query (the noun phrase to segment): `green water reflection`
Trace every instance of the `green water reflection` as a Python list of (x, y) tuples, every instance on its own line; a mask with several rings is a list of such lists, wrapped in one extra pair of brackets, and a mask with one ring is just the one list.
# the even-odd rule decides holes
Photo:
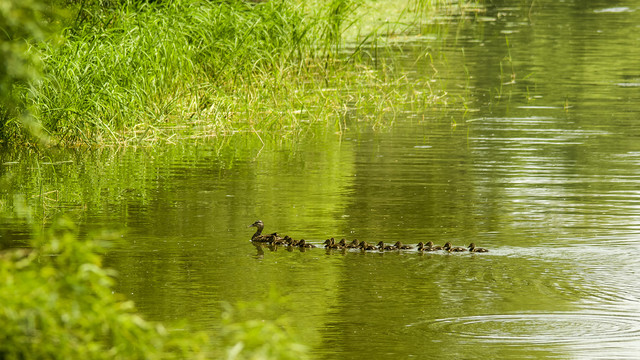
[[(214, 332), (220, 325), (221, 301), (264, 300), (272, 286), (288, 298), (287, 314), (317, 359), (477, 358), (569, 358), (602, 357), (633, 358), (640, 345), (637, 241), (640, 224), (640, 83), (638, 35), (640, 5), (630, 1), (535, 1), (509, 2), (491, 1), (482, 14), (472, 14), (449, 25), (429, 24), (422, 30), (448, 34), (444, 39), (425, 42), (423, 37), (401, 43), (403, 57), (395, 63), (399, 70), (428, 71), (420, 60), (428, 50), (436, 61), (437, 81), (447, 83), (453, 106), (442, 109), (423, 109), (410, 104), (391, 128), (376, 132), (355, 124), (344, 134), (314, 134), (295, 143), (263, 144), (254, 136), (237, 135), (224, 140), (150, 149), (63, 151), (40, 154), (3, 153), (3, 204), (18, 205), (21, 196), (46, 218), (60, 211), (71, 213), (87, 231), (106, 227), (123, 230), (123, 243), (108, 255), (108, 264), (120, 271), (118, 290), (129, 296), (148, 317), (159, 320), (186, 319)], [(318, 243), (329, 237), (415, 244), (420, 241), (466, 245), (472, 241), (492, 251), (486, 254), (332, 251), (319, 248), (306, 251), (259, 251), (248, 242), (253, 230), (246, 227), (258, 218), (265, 222), (267, 232), (275, 231)], [(18, 245), (26, 236), (25, 225), (7, 218), (1, 229), (3, 245)]]

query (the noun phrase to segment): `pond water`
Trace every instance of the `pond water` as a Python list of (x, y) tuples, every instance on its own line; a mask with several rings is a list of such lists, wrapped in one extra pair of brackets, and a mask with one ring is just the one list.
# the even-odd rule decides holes
[[(70, 213), (89, 230), (104, 228), (123, 231), (123, 241), (107, 255), (107, 264), (119, 271), (118, 290), (128, 296), (149, 319), (167, 321), (185, 319), (213, 332), (220, 327), (221, 302), (264, 301), (272, 288), (287, 298), (284, 314), (310, 348), (313, 359), (576, 358), (636, 358), (640, 348), (640, 115), (640, 4), (632, 1), (491, 1), (480, 11), (424, 25), (418, 35), (396, 39), (403, 56), (395, 65), (412, 75), (433, 70), (424, 55), (434, 58), (436, 81), (445, 85), (454, 106), (416, 109), (396, 114), (393, 126), (378, 131), (354, 126), (344, 133), (305, 138), (298, 143), (264, 146), (254, 137), (232, 137), (225, 148), (216, 142), (146, 149), (55, 152), (39, 163), (4, 154), (4, 185), (41, 203), (43, 211), (54, 207)], [(246, 227), (259, 218), (266, 224), (265, 233), (275, 231), (318, 244), (329, 237), (415, 244), (420, 241), (466, 245), (472, 242), (491, 251), (483, 254), (405, 251), (381, 252), (270, 249), (254, 247), (248, 240), (255, 229)], [(25, 239), (22, 225), (4, 221), (2, 234), (5, 245)]]

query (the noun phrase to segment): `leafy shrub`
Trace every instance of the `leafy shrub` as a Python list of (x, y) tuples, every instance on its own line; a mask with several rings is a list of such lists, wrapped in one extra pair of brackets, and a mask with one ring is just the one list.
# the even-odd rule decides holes
[(162, 324), (147, 321), (137, 314), (132, 303), (113, 291), (114, 271), (102, 268), (102, 253), (109, 243), (103, 240), (80, 240), (74, 223), (63, 217), (33, 242), (33, 248), (11, 249), (0, 252), (0, 347), (0, 359), (200, 359), (223, 356), (230, 360), (292, 359), (302, 360), (306, 359), (306, 347), (297, 341), (280, 306), (286, 301), (272, 290), (266, 302), (252, 303), (241, 303), (235, 306), (226, 305), (221, 332), (222, 348), (210, 349), (210, 339), (204, 332), (168, 331)]
[(290, 360), (302, 360), (307, 359), (307, 347), (298, 340), (295, 332), (291, 330), (288, 317), (282, 315), (286, 306), (286, 298), (279, 295), (276, 290), (272, 288), (265, 302), (242, 302), (232, 306), (227, 303), (223, 316), (222, 338), (227, 360), (258, 360), (267, 359)]
[(113, 271), (102, 269), (100, 253), (106, 244), (98, 241), (83, 241), (77, 238), (74, 223), (62, 218), (39, 239), (35, 241), (33, 249), (21, 249), (5, 251), (0, 256), (0, 341), (0, 359), (142, 359), (205, 358), (206, 335), (202, 333), (169, 332), (160, 324), (147, 321), (136, 314), (133, 304), (113, 292)]

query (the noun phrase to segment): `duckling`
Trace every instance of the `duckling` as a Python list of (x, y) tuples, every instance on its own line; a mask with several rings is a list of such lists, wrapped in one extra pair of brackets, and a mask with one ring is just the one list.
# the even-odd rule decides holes
[(340, 249), (343, 247), (340, 245), (335, 243), (335, 239), (333, 238), (329, 238), (331, 239), (327, 239), (323, 244), (326, 246), (323, 246), (327, 249)]
[(432, 251), (434, 250), (430, 247), (426, 245), (422, 242), (419, 242), (417, 245), (417, 250), (421, 252), (426, 251)]
[(264, 224), (261, 220), (257, 220), (252, 224), (247, 227), (256, 227), (257, 229), (256, 234), (255, 232), (252, 236), (251, 241), (260, 242), (268, 242), (270, 243), (277, 240), (278, 239), (282, 239), (276, 234), (278, 233), (274, 233), (266, 235), (262, 235), (262, 232), (264, 228)]
[(350, 248), (358, 248), (359, 246), (359, 241), (356, 239), (355, 239), (349, 244), (347, 244), (347, 247)]
[(299, 242), (298, 240), (295, 240), (288, 236), (285, 236), (284, 240), (285, 244), (291, 247), (294, 246), (298, 246)]
[(394, 244), (395, 248), (403, 250), (410, 249), (412, 249), (412, 246), (408, 245), (404, 245), (399, 241), (398, 241)]
[(303, 239), (299, 240), (299, 241), (297, 246), (301, 248), (315, 248), (316, 246), (314, 244), (306, 243), (307, 242)]
[(443, 250), (443, 247), (438, 245), (433, 245), (435, 244), (431, 241), (428, 241), (425, 245), (425, 247), (429, 248), (431, 250), (427, 250), (430, 251)]
[(397, 248), (391, 245), (385, 245), (383, 241), (381, 241), (377, 244), (377, 248), (382, 251), (385, 250), (389, 251), (392, 250), (396, 250)]
[(363, 251), (376, 250), (378, 249), (374, 246), (369, 244), (365, 241), (361, 241), (359, 246), (360, 250), (361, 248)]
[(357, 239), (352, 242), (348, 244), (346, 242), (346, 238), (345, 240), (344, 238), (340, 240), (337, 245), (338, 245), (342, 248), (357, 248), (359, 244)]
[(470, 252), (488, 252), (489, 250), (484, 248), (480, 248), (475, 246), (475, 243), (472, 242), (469, 246), (468, 249)]
[(446, 242), (442, 249), (451, 252), (462, 252), (467, 251), (467, 249), (462, 247), (453, 247), (451, 243), (452, 242)]
[(270, 244), (275, 245), (284, 245), (285, 243), (285, 239), (277, 236), (273, 236), (269, 242)]

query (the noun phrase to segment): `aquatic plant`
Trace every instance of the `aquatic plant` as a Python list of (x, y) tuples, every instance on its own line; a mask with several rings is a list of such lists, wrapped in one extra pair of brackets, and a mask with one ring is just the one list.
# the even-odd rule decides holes
[[(201, 125), (215, 134), (232, 129), (243, 111), (254, 105), (252, 99), (264, 100), (260, 89), (271, 91), (287, 83), (283, 77), (293, 78), (311, 57), (332, 53), (326, 49), (337, 43), (339, 20), (329, 20), (335, 24), (324, 26), (320, 20), (304, 18), (300, 6), (286, 2), (266, 2), (257, 5), (239, 1), (215, 3), (200, 1), (173, 1), (160, 4), (140, 6), (126, 5), (92, 14), (93, 21), (82, 21), (64, 31), (66, 41), (60, 46), (48, 43), (43, 44), (45, 75), (42, 80), (22, 88), (25, 102), (42, 125), (61, 143), (117, 141), (130, 136), (118, 132), (122, 130), (129, 134), (146, 133), (155, 128), (164, 127), (177, 128), (180, 123), (192, 128)], [(333, 18), (341, 16), (341, 9), (330, 9)], [(287, 98), (281, 94), (276, 94), (276, 102)], [(265, 111), (262, 105), (257, 111)]]
[[(178, 0), (166, 2), (110, 2), (105, 6), (68, 7), (73, 16), (66, 18), (62, 45), (44, 41), (38, 48), (43, 58), (44, 76), (38, 81), (13, 85), (21, 103), (56, 144), (140, 144), (159, 140), (217, 136), (240, 132), (256, 134), (261, 140), (275, 129), (279, 134), (301, 134), (318, 125), (339, 132), (344, 130), (350, 109), (360, 110), (360, 119), (375, 126), (392, 122), (396, 104), (414, 101), (415, 90), (403, 91), (408, 83), (405, 75), (396, 71), (391, 60), (381, 60), (377, 55), (370, 64), (365, 52), (374, 41), (376, 54), (379, 49), (376, 32), (357, 38), (357, 44), (344, 43), (344, 31), (352, 26), (363, 2), (351, 0), (311, 3), (291, 1), (271, 1), (256, 3), (240, 1), (220, 2)], [(17, 135), (26, 133), (19, 122), (9, 120), (0, 133), (0, 138), (6, 142), (19, 142)], [(432, 100), (427, 93), (424, 98), (428, 104)]]

